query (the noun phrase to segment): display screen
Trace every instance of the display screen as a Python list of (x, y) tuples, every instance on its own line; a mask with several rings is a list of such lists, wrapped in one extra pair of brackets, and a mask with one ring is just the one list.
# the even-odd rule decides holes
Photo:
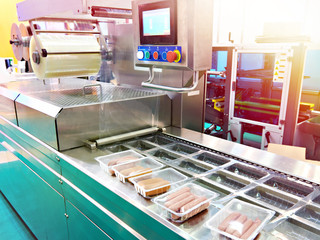
[(166, 0), (164, 1), (158, 1), (146, 4), (142, 4), (138, 6), (139, 12), (139, 26), (140, 44), (142, 45), (146, 44), (157, 45), (177, 45), (177, 5), (176, 0)]
[(170, 35), (170, 8), (162, 8), (164, 9), (159, 9), (147, 11), (143, 11), (142, 15), (143, 19), (143, 36), (163, 36)]

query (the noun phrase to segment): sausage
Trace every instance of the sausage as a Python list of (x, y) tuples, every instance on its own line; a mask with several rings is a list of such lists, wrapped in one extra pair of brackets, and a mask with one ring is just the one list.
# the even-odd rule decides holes
[(125, 157), (120, 157), (115, 159), (108, 162), (108, 166), (112, 166), (123, 162), (137, 159), (137, 157), (131, 156), (123, 156)]
[(195, 195), (191, 194), (189, 196), (180, 201), (169, 206), (168, 208), (175, 212), (178, 212), (179, 211), (181, 207), (195, 199)]
[(192, 194), (192, 192), (191, 194), (188, 190), (187, 192), (184, 192), (180, 195), (174, 198), (169, 201), (168, 200), (165, 204), (166, 207), (168, 207), (182, 200)]
[(235, 220), (239, 217), (240, 217), (241, 214), (238, 212), (234, 212), (232, 213), (224, 219), (222, 223), (220, 223), (220, 225), (218, 227), (219, 230), (224, 231), (226, 230), (229, 225), (229, 222)]
[(170, 182), (165, 180), (161, 178), (150, 178), (152, 179), (143, 180), (138, 182), (137, 184), (146, 190), (155, 189), (147, 192), (145, 192), (146, 196), (150, 196), (162, 193), (168, 191), (170, 188)]
[(201, 212), (209, 207), (210, 203), (208, 202), (204, 204), (203, 204), (199, 207), (195, 209), (189, 213), (184, 216), (185, 219), (189, 218)]
[(120, 171), (121, 174), (125, 176), (127, 176), (133, 173), (140, 171), (144, 169), (142, 166), (135, 166), (133, 167), (124, 169)]
[(190, 202), (182, 207), (181, 210), (181, 212), (185, 212), (197, 205), (207, 200), (207, 198), (203, 196), (204, 197), (196, 197), (196, 199), (195, 199), (191, 202)]
[(258, 228), (261, 223), (261, 220), (258, 218), (257, 218), (250, 227), (247, 231), (242, 234), (241, 239), (246, 239)]
[(126, 168), (128, 169), (123, 169), (120, 173), (125, 176), (126, 180), (127, 180), (131, 181), (129, 179), (133, 177), (135, 177), (145, 174), (150, 173), (152, 172), (151, 168), (145, 168), (141, 166), (134, 166), (136, 167)]
[[(236, 235), (234, 234), (239, 234), (240, 236), (245, 232), (241, 229), (243, 229), (244, 224), (247, 220), (248, 218), (246, 217), (248, 216), (242, 215), (240, 217), (236, 219), (237, 224), (238, 224), (240, 225), (235, 225), (231, 226), (232, 231), (233, 230), (231, 234)], [(227, 229), (227, 233), (228, 231), (229, 226)]]
[(180, 190), (168, 195), (166, 198), (166, 201), (169, 201), (173, 199), (181, 194), (183, 194), (185, 192), (189, 192), (190, 190), (190, 188), (189, 187), (185, 187), (181, 189)]
[(254, 222), (250, 219), (247, 219), (245, 223), (243, 225), (241, 233), (240, 231), (235, 231), (233, 235), (237, 237), (238, 238), (240, 238), (242, 234), (243, 234), (250, 228), (253, 223)]
[[(133, 160), (139, 159), (137, 157), (131, 156), (125, 156), (123, 157), (117, 158), (113, 160), (109, 161), (107, 165), (110, 166), (118, 165), (118, 164), (126, 162)], [(109, 171), (110, 174), (113, 175), (114, 175), (114, 170), (110, 168)]]
[(128, 181), (131, 182), (130, 178), (131, 180), (131, 178), (139, 176), (153, 172), (152, 171), (152, 169), (150, 168), (144, 168), (138, 171), (132, 172), (128, 178)]
[(143, 180), (142, 180), (136, 183), (139, 185), (144, 188), (145, 188), (145, 186), (155, 183), (164, 179), (161, 178), (151, 178)]

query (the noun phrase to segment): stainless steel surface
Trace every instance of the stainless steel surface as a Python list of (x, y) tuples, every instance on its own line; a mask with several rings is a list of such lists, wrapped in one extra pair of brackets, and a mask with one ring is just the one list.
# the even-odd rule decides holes
[[(59, 84), (43, 84), (38, 81), (33, 81), (27, 82), (3, 84), (3, 92), (2, 97), (8, 97), (11, 90), (7, 89), (14, 89), (20, 94), (16, 100), (16, 108), (18, 123), (21, 127), (56, 149), (63, 150), (84, 145), (83, 141), (95, 139), (126, 133), (151, 127), (165, 127), (170, 125), (171, 119), (171, 108), (170, 99), (163, 93), (136, 89), (125, 87), (116, 87), (110, 84), (103, 83), (99, 83), (100, 89), (95, 86), (97, 82), (75, 79), (61, 79)], [(9, 99), (13, 105), (13, 100)]]
[(14, 100), (16, 99), (19, 94), (18, 92), (11, 90), (6, 89), (0, 86), (0, 103), (1, 101), (0, 108), (0, 115), (5, 117), (7, 119), (13, 123), (17, 125), (16, 115), (15, 110)]

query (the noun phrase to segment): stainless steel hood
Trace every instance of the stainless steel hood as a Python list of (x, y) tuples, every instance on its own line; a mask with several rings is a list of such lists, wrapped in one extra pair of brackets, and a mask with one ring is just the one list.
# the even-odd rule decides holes
[(61, 151), (67, 149), (82, 146), (86, 140), (91, 140), (133, 131), (155, 126), (160, 127), (170, 126), (171, 120), (171, 102), (167, 95), (159, 92), (142, 90), (119, 86), (98, 82), (79, 79), (61, 79), (59, 83), (52, 84), (43, 84), (38, 80), (23, 82), (10, 83), (2, 85), (2, 91), (0, 94), (7, 99), (7, 92), (14, 90), (20, 94), (14, 99), (18, 126), (19, 126), (54, 148)]

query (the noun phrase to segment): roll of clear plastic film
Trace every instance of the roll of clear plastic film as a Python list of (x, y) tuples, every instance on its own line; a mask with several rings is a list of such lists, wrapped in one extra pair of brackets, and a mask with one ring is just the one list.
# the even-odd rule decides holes
[(100, 68), (101, 61), (100, 50), (100, 46), (97, 40), (94, 36), (88, 36), (48, 34), (49, 35), (37, 35), (41, 49), (46, 49), (48, 55), (45, 57), (41, 56), (41, 52), (38, 56), (38, 60), (32, 56), (37, 52), (35, 39), (33, 35), (30, 44), (30, 57), (33, 70), (35, 74), (39, 79), (52, 78), (75, 76), (81, 76), (96, 75)]

